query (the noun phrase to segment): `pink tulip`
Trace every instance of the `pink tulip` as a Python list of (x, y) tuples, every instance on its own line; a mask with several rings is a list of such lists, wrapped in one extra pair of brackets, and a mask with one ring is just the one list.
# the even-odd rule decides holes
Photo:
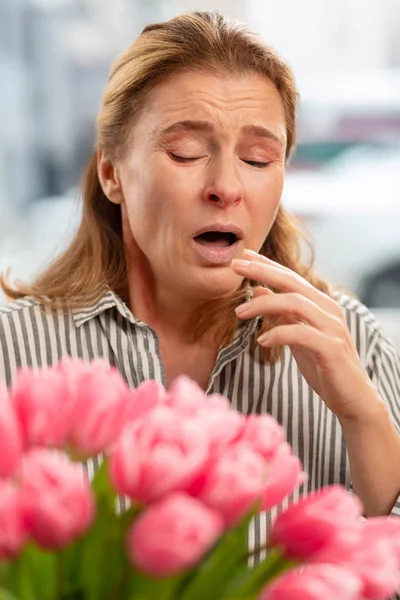
[(170, 388), (166, 397), (167, 403), (177, 412), (186, 418), (192, 418), (201, 419), (203, 425), (209, 433), (210, 441), (213, 451), (222, 446), (227, 445), (236, 440), (243, 431), (245, 420), (244, 416), (237, 411), (232, 409), (230, 402), (227, 398), (219, 394), (206, 395), (197, 383), (186, 376), (180, 376), (174, 380)]
[(330, 486), (311, 494), (292, 505), (285, 511), (278, 515), (272, 529), (270, 539), (270, 545), (282, 548), (286, 556), (312, 562), (335, 563), (342, 563), (352, 556), (360, 541), (360, 522), (361, 506), (359, 500), (340, 486)]
[(167, 400), (168, 404), (174, 409), (184, 415), (188, 416), (192, 416), (202, 409), (207, 397), (205, 393), (196, 382), (190, 379), (189, 377), (183, 375), (176, 378), (172, 383), (168, 391)]
[(146, 417), (127, 427), (120, 438), (110, 459), (110, 478), (118, 492), (127, 495), (134, 500), (145, 503), (153, 501), (172, 491), (185, 490), (199, 475), (205, 467), (209, 456), (209, 443), (207, 432), (192, 419), (185, 418), (168, 406), (159, 406), (150, 411)]
[(385, 599), (395, 594), (400, 588), (400, 522), (399, 518), (375, 517), (361, 523), (361, 539), (356, 551), (347, 566), (352, 569), (354, 573), (358, 575), (362, 581), (362, 599)]
[(138, 420), (138, 419), (146, 416), (148, 412), (157, 406), (166, 403), (167, 395), (164, 387), (159, 383), (149, 379), (141, 384), (131, 392), (131, 396), (128, 403), (126, 419), (127, 423)]
[(257, 452), (270, 461), (281, 444), (284, 442), (285, 435), (282, 427), (273, 417), (267, 414), (261, 415), (251, 415), (247, 417), (244, 429), (240, 439), (251, 444)]
[(216, 410), (222, 412), (238, 412), (234, 409), (233, 409), (231, 404), (227, 397), (217, 393), (213, 393), (215, 394), (206, 395), (203, 403), (200, 410), (212, 411)]
[(238, 441), (245, 426), (245, 417), (237, 411), (232, 409), (225, 410), (222, 404), (219, 403), (219, 398), (214, 398), (210, 396), (210, 404), (206, 399), (204, 408), (197, 413), (195, 417), (197, 423), (208, 432), (210, 442), (211, 452), (214, 453), (221, 451), (226, 447)]
[(127, 542), (128, 553), (131, 563), (149, 575), (158, 578), (171, 576), (179, 573), (195, 565), (211, 547), (222, 533), (223, 529), (223, 523), (221, 517), (214, 511), (206, 507), (198, 500), (181, 493), (172, 493), (148, 508), (137, 520), (133, 525), (128, 535)]
[(264, 489), (262, 505), (262, 509), (266, 511), (282, 502), (296, 487), (304, 482), (304, 472), (303, 474), (300, 460), (293, 454), (290, 445), (286, 442), (282, 442), (275, 451), (273, 458), (268, 463), (268, 473), (267, 482)]
[(221, 513), (227, 526), (234, 525), (254, 507), (257, 501), (259, 501), (264, 488), (267, 475), (267, 467), (265, 461), (246, 443), (240, 442), (225, 449), (209, 466), (204, 478), (203, 488), (199, 491), (198, 496), (205, 504)]
[(22, 440), (20, 427), (13, 407), (9, 396), (4, 388), (0, 385), (0, 478), (7, 478), (13, 475), (21, 459), (22, 447)]
[(13, 483), (9, 481), (0, 480), (0, 560), (12, 558), (17, 555), (22, 548), (27, 536), (19, 494), (19, 491)]
[(32, 538), (43, 548), (56, 549), (63, 547), (78, 537), (90, 527), (94, 517), (94, 501), (90, 487), (83, 474), (82, 466), (72, 462), (63, 454), (54, 450), (34, 449), (25, 455), (22, 463), (21, 476), (21, 496), (27, 527)]
[(53, 447), (61, 447), (65, 441), (70, 424), (70, 412), (68, 402), (68, 393), (63, 378), (53, 369), (41, 369), (36, 372), (28, 370), (19, 370), (12, 394), (12, 400), (21, 425), (22, 434), (25, 447), (29, 448), (34, 446)]
[(103, 360), (98, 359), (89, 364), (77, 360), (63, 359), (57, 367), (57, 372), (63, 375), (66, 388), (69, 394), (69, 402), (71, 409), (71, 424), (68, 437), (69, 446), (81, 457), (87, 457), (96, 455), (107, 450), (116, 442), (126, 423), (127, 412), (131, 397), (131, 393), (118, 371)]
[(280, 577), (271, 583), (261, 594), (258, 600), (360, 600), (361, 584), (357, 576), (347, 569), (339, 565), (323, 564), (313, 564), (304, 566), (304, 567), (286, 572)]

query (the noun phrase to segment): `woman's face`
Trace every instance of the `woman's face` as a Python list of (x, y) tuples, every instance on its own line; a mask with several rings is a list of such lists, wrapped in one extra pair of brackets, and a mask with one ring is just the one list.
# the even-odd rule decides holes
[(231, 259), (240, 256), (246, 247), (258, 252), (268, 234), (275, 218), (283, 187), (285, 165), (286, 125), (283, 103), (275, 86), (267, 79), (255, 74), (232, 77), (223, 77), (201, 72), (183, 72), (172, 76), (159, 85), (152, 93), (145, 108), (133, 128), (127, 152), (117, 167), (123, 200), (123, 214), (128, 225), (125, 242), (138, 264), (129, 267), (138, 274), (150, 277), (157, 289), (201, 300), (207, 300), (231, 293), (240, 286), (242, 280), (230, 267)]

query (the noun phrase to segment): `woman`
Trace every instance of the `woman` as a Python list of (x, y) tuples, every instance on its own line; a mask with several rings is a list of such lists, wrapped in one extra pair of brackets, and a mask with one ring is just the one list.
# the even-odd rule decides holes
[[(15, 290), (3, 283), (4, 291), (14, 299), (0, 314), (0, 377), (10, 385), (19, 366), (54, 365), (64, 354), (89, 359), (100, 356), (117, 366), (132, 388), (149, 377), (167, 384), (184, 372), (209, 392), (222, 392), (242, 412), (269, 412), (284, 425), (289, 440), (309, 476), (304, 492), (335, 481), (351, 485), (362, 499), (367, 516), (399, 511), (394, 505), (400, 492), (400, 438), (393, 423), (400, 425), (400, 366), (393, 348), (370, 313), (354, 299), (336, 293), (300, 260), (300, 236), (280, 203), (286, 164), (294, 148), (297, 93), (291, 70), (270, 48), (240, 25), (212, 12), (182, 15), (164, 23), (148, 26), (112, 69), (98, 119), (96, 148), (83, 180), (83, 217), (78, 231), (68, 250), (31, 284)], [(254, 544), (264, 542), (267, 522), (255, 524)]]

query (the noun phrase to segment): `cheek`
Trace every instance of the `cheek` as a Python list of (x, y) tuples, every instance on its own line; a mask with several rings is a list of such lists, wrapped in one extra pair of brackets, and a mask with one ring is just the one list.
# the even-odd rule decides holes
[(152, 177), (151, 172), (141, 172), (132, 169), (123, 182), (123, 188), (125, 203), (131, 224), (136, 230), (138, 222), (145, 231), (153, 225), (159, 218), (162, 207), (162, 184), (159, 184), (156, 178)]
[(187, 199), (186, 195), (180, 192), (176, 178), (164, 177), (160, 169), (156, 177), (149, 175), (141, 178), (139, 182), (129, 187), (129, 192), (125, 197), (130, 226), (133, 235), (142, 251), (149, 256), (153, 255), (159, 258), (165, 258), (165, 250), (176, 245), (178, 237), (177, 227), (182, 219), (182, 215), (186, 213), (182, 207), (182, 196)]
[(280, 203), (283, 187), (284, 178), (283, 170), (277, 170), (277, 172), (271, 173), (258, 182), (258, 185), (254, 186), (250, 196), (249, 209), (252, 226), (251, 244), (259, 249), (267, 236), (275, 220)]
[(257, 182), (253, 183), (252, 189), (250, 194), (251, 210), (254, 216), (264, 217), (273, 216), (275, 215), (280, 202), (283, 189), (284, 179), (284, 174), (283, 169), (275, 169), (269, 173), (267, 173)]

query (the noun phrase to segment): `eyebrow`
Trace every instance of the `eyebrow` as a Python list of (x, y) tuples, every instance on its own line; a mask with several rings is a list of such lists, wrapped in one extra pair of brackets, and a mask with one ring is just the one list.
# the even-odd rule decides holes
[[(216, 130), (213, 124), (207, 121), (197, 120), (182, 120), (171, 125), (164, 129), (155, 131), (154, 134), (156, 138), (164, 139), (171, 133), (183, 131), (195, 131), (212, 132)], [(285, 143), (283, 137), (273, 132), (269, 129), (263, 126), (253, 125), (245, 125), (240, 129), (241, 133), (271, 140), (279, 143), (283, 146)]]
[(257, 137), (261, 137), (275, 141), (283, 145), (285, 143), (283, 137), (273, 132), (269, 129), (263, 126), (251, 125), (246, 125), (241, 128), (241, 132), (248, 135), (253, 135)]

